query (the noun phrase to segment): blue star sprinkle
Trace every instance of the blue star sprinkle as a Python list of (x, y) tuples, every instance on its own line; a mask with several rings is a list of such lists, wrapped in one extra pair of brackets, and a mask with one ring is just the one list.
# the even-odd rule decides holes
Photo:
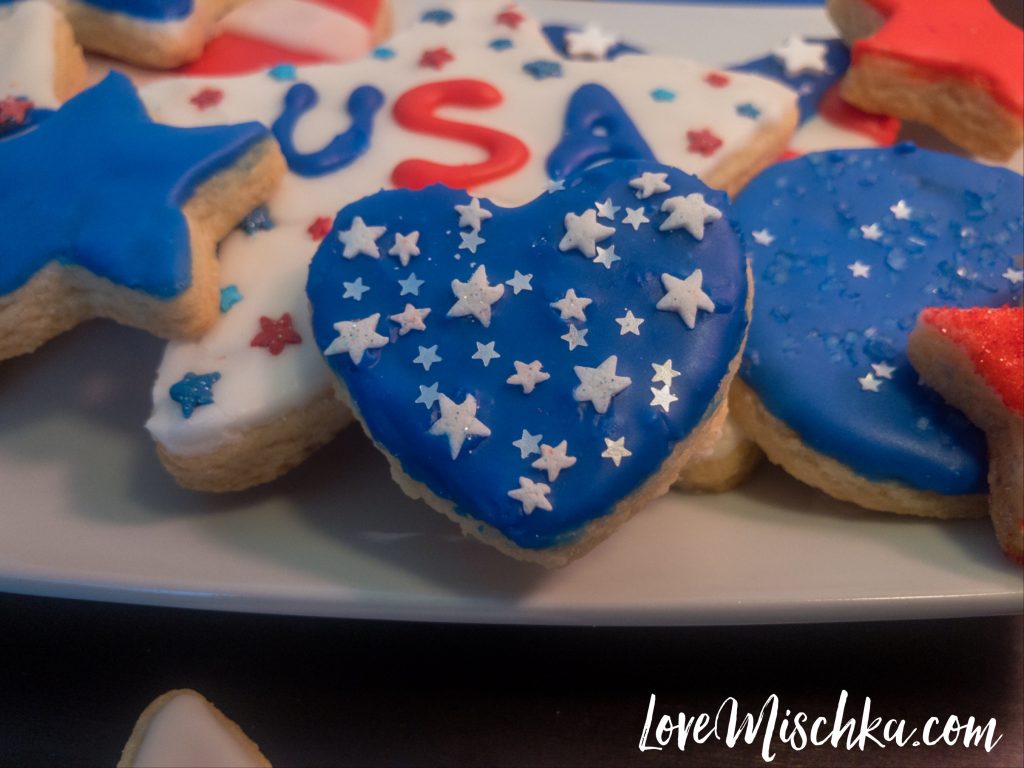
[(389, 60), (395, 57), (396, 54), (394, 50), (385, 46), (381, 46), (374, 49), (371, 54), (374, 59), (383, 60)]
[(537, 80), (562, 76), (562, 68), (560, 62), (549, 60), (534, 60), (523, 65), (523, 70)]
[(169, 388), (169, 394), (171, 399), (180, 404), (183, 417), (189, 419), (196, 408), (214, 403), (212, 387), (222, 377), (218, 371), (205, 374), (196, 374), (188, 371), (184, 377)]
[(296, 79), (297, 73), (295, 65), (286, 63), (282, 63), (270, 68), (267, 73), (272, 79), (279, 81), (292, 81)]
[(423, 13), (420, 20), (425, 23), (433, 23), (442, 26), (450, 22), (454, 19), (454, 15), (451, 11), (444, 9), (432, 9)]
[(760, 116), (761, 112), (751, 102), (747, 102), (737, 106), (736, 109), (737, 114), (741, 116), (756, 120)]
[(236, 285), (232, 284), (221, 288), (220, 294), (220, 312), (223, 314), (230, 310), (236, 304), (241, 301), (243, 297)]
[(0, 216), (3, 220), (4, 256), (0, 260), (0, 296), (15, 291), (48, 263), (75, 264), (115, 284), (163, 298), (175, 297), (191, 286), (191, 258), (189, 227), (181, 209), (198, 185), (236, 163), (252, 147), (270, 135), (259, 123), (201, 128), (178, 128), (152, 123), (128, 78), (112, 72), (99, 84), (79, 94), (32, 130), (0, 142)]
[(513, 47), (513, 40), (506, 38), (496, 38), (488, 43), (488, 46), (495, 51), (504, 51)]
[(674, 101), (676, 97), (676, 93), (672, 90), (664, 88), (657, 88), (652, 90), (650, 94), (653, 100), (660, 102), (670, 102)]
[(268, 231), (274, 228), (274, 223), (270, 217), (268, 209), (264, 206), (259, 206), (248, 214), (241, 222), (240, 228), (244, 230), (247, 235), (252, 236), (256, 234), (260, 231)]

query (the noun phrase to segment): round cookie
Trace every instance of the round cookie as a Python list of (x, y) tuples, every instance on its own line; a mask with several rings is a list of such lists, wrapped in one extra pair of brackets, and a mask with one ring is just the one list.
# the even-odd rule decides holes
[(891, 149), (836, 151), (810, 155), (765, 170), (733, 206), (736, 220), (750, 240), (758, 300), (741, 378), (730, 397), (730, 407), (745, 431), (755, 437), (769, 458), (803, 481), (867, 508), (910, 514), (944, 517), (984, 514), (986, 462), (983, 435), (919, 382), (906, 357), (906, 340), (922, 307), (939, 302), (957, 306), (989, 306), (1020, 302), (1022, 284), (1013, 260), (1024, 248), (1024, 203), (1021, 177), (1011, 172), (904, 144)]
[(378, 193), (342, 209), (311, 264), (308, 286), (316, 342), (341, 382), (342, 394), (377, 445), (390, 458), (395, 479), (412, 496), (421, 497), (472, 535), (515, 557), (553, 566), (585, 553), (646, 502), (666, 491), (688, 459), (705, 449), (722, 415), (721, 407), (746, 335), (750, 299), (745, 260), (736, 234), (726, 220), (727, 198), (677, 170), (646, 161), (605, 164), (570, 179), (562, 190), (545, 193), (524, 207), (507, 209), (445, 187)]

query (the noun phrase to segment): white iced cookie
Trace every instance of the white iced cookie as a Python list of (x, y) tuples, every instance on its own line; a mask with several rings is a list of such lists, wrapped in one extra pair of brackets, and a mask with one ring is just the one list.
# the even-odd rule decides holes
[(124, 748), (117, 768), (269, 768), (271, 764), (237, 724), (230, 720), (210, 702), (194, 690), (180, 689), (167, 692), (153, 701), (141, 714)]
[[(85, 84), (85, 65), (81, 50), (76, 44), (72, 30), (60, 12), (40, 0), (30, 0), (10, 5), (0, 4), (0, 103), (7, 99), (30, 100), (36, 107), (54, 109), (83, 88)], [(0, 116), (0, 134), (5, 120)]]

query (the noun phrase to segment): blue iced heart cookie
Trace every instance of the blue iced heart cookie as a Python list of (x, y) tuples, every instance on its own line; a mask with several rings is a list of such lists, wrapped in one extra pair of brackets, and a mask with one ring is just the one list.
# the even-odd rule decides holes
[[(983, 435), (920, 383), (906, 356), (906, 342), (919, 311), (926, 306), (996, 306), (1020, 303), (1023, 278), (1019, 255), (1024, 249), (1022, 181), (1018, 174), (904, 144), (890, 149), (822, 152), (770, 168), (750, 183), (734, 207), (735, 216), (751, 244), (757, 301), (741, 377), (757, 399), (733, 410), (775, 462), (833, 495), (877, 509), (924, 515), (950, 516), (985, 512), (975, 496), (985, 490), (986, 460)], [(802, 446), (778, 444), (778, 424), (795, 433)], [(738, 386), (733, 401), (748, 391)]]
[(727, 198), (682, 172), (644, 160), (608, 164), (577, 176), (521, 208), (505, 209), (438, 185), (422, 191), (384, 191), (343, 208), (312, 262), (308, 284), (316, 340), (372, 437), (423, 495), (473, 534), (517, 557), (556, 565), (587, 550), (644, 500), (665, 491), (721, 398), (746, 334), (748, 289), (742, 247), (725, 217)]

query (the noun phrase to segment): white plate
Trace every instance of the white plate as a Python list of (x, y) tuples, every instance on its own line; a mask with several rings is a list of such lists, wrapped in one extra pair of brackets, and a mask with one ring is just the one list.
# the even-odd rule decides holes
[[(390, 481), (385, 462), (355, 428), (287, 478), (264, 489), (228, 496), (207, 496), (179, 490), (159, 466), (142, 426), (150, 407), (150, 383), (163, 345), (143, 334), (106, 323), (92, 323), (0, 368), (0, 590), (33, 594), (203, 608), (335, 616), (429, 620), (586, 624), (704, 624), (959, 616), (1019, 612), (1024, 600), (1021, 571), (1001, 557), (988, 521), (942, 523), (876, 515), (833, 501), (766, 466), (743, 490), (720, 496), (669, 495), (645, 510), (584, 559), (551, 573), (508, 559), (460, 536), (452, 525), (423, 505), (407, 499)], [(789, 33), (829, 34), (821, 9), (736, 9), (537, 2), (529, 4), (543, 20), (600, 20), (605, 26), (661, 52), (683, 52), (721, 64), (763, 53)]]

